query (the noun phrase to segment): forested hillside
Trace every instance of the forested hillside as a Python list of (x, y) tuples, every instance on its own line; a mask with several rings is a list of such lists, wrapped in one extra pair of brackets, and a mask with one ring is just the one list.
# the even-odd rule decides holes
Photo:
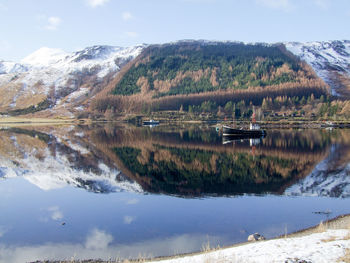
[(322, 80), (318, 78), (311, 68), (285, 49), (284, 45), (248, 44), (229, 42), (210, 42), (189, 41), (170, 44), (149, 46), (134, 60), (127, 65), (114, 82), (95, 99), (92, 104), (92, 110), (103, 113), (107, 111), (118, 112), (141, 112), (146, 110), (178, 110), (181, 106), (186, 110), (193, 106), (198, 106), (207, 101), (210, 101), (223, 108), (229, 101), (236, 102), (243, 100), (247, 103), (251, 102), (255, 105), (261, 105), (265, 97), (275, 99), (279, 96), (298, 97), (314, 95), (317, 99), (322, 95), (327, 96), (327, 86)]
[(302, 70), (296, 59), (283, 52), (279, 46), (256, 45), (245, 45), (237, 43), (228, 44), (222, 43), (218, 43), (214, 45), (202, 45), (195, 43), (189, 43), (180, 45), (166, 45), (161, 47), (155, 46), (148, 48), (144, 53), (146, 59), (135, 65), (126, 73), (122, 79), (116, 86), (113, 92), (114, 94), (129, 95), (145, 91), (154, 91), (154, 96), (161, 96), (196, 93), (221, 89), (246, 89), (249, 87), (274, 85), (283, 83), (296, 81), (298, 71)]

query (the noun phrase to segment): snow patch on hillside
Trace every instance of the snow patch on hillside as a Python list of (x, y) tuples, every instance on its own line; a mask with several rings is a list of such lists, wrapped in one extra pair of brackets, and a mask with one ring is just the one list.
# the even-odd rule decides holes
[(99, 78), (102, 78), (110, 72), (119, 70), (122, 62), (135, 58), (142, 50), (144, 46), (138, 46), (127, 48), (104, 46), (96, 46), (88, 48), (78, 52), (68, 53), (56, 49), (42, 48), (22, 60), (22, 63), (32, 65), (32, 70), (27, 78), (40, 79), (40, 74), (44, 73), (44, 82), (48, 85), (62, 86), (67, 82), (71, 75), (79, 72), (89, 74), (96, 72)]
[(47, 67), (55, 64), (59, 62), (60, 61), (62, 61), (70, 54), (60, 49), (56, 49), (45, 47), (43, 47), (29, 55), (23, 59), (21, 61), (22, 64), (27, 64), (36, 67)]
[(285, 43), (286, 48), (291, 52), (305, 61), (314, 69), (318, 76), (322, 78), (332, 89), (333, 94), (336, 95), (337, 94), (335, 85), (330, 75), (331, 72), (334, 71), (344, 74), (350, 77), (350, 40), (345, 40), (343, 41), (333, 41), (313, 42), (301, 43), (295, 42), (291, 42)]
[[(8, 62), (0, 61), (0, 91), (6, 93), (10, 92), (13, 86), (20, 86), (24, 87), (20, 95), (25, 98), (31, 97), (33, 93), (39, 95), (48, 95), (57, 106), (61, 100), (71, 93), (78, 92), (70, 97), (68, 103), (71, 99), (79, 97), (82, 91), (87, 94), (93, 87), (92, 83), (96, 83), (100, 82), (109, 74), (116, 74), (125, 64), (139, 55), (146, 45), (139, 45), (126, 48), (121, 47), (105, 46), (95, 46), (86, 48), (80, 51), (68, 53), (60, 49), (54, 49), (46, 47), (41, 48), (23, 59), (20, 63)], [(88, 90), (79, 90), (81, 87), (88, 88)], [(16, 107), (16, 103), (12, 103), (12, 107)], [(2, 105), (4, 107), (11, 105)]]
[(45, 47), (38, 50), (28, 56), (21, 61), (22, 64), (27, 65), (33, 69), (40, 70), (43, 68), (47, 68), (43, 71), (50, 72), (53, 70), (51, 80), (52, 81), (56, 80), (63, 75), (67, 75), (67, 74), (92, 70), (94, 71), (98, 71), (99, 77), (103, 77), (111, 71), (118, 70), (122, 62), (137, 57), (145, 46), (143, 44), (138, 46), (126, 48), (107, 46), (93, 46), (80, 51), (69, 53), (63, 51), (59, 49), (52, 49)]
[(28, 67), (25, 66), (21, 64), (13, 62), (5, 61), (0, 61), (0, 74), (20, 73), (22, 73), (28, 71)]

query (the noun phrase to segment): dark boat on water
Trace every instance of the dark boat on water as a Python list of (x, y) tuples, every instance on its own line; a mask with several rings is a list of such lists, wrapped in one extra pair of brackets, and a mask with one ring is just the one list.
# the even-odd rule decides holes
[(256, 135), (251, 136), (241, 135), (233, 135), (231, 136), (223, 136), (222, 140), (222, 144), (228, 144), (233, 143), (237, 141), (241, 141), (241, 142), (246, 140), (249, 141), (250, 146), (252, 146), (257, 145), (261, 143), (261, 139), (265, 137), (264, 136)]

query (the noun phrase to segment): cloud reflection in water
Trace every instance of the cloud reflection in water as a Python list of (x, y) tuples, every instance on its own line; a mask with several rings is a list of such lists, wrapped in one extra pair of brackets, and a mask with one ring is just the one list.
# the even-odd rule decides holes
[(110, 259), (126, 258), (151, 257), (181, 253), (191, 252), (197, 250), (208, 242), (211, 244), (217, 243), (220, 238), (223, 243), (222, 238), (204, 235), (180, 235), (165, 239), (144, 240), (144, 241), (131, 244), (112, 244), (114, 239), (112, 235), (103, 230), (94, 228), (87, 236), (83, 244), (76, 243), (72, 244), (66, 243), (50, 243), (34, 246), (24, 246), (18, 247), (10, 246), (0, 243), (0, 262), (8, 262), (19, 263), (40, 260), (59, 260), (82, 259), (94, 259), (99, 258), (107, 260)]

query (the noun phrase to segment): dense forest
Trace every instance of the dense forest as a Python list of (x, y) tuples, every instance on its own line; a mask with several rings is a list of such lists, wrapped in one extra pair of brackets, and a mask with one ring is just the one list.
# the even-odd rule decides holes
[(96, 112), (105, 113), (109, 111), (113, 113), (122, 113), (173, 110), (179, 110), (181, 106), (186, 110), (191, 106), (201, 106), (203, 102), (209, 101), (224, 108), (228, 102), (237, 103), (243, 100), (246, 104), (261, 105), (265, 97), (274, 99), (280, 96), (297, 97), (301, 99), (312, 94), (316, 98), (327, 95), (327, 85), (317, 77), (311, 68), (286, 50), (283, 45), (249, 44), (238, 43), (194, 42), (179, 42), (174, 44), (154, 45), (146, 48), (139, 57), (129, 63), (119, 75), (116, 82), (110, 87), (108, 92), (99, 95), (91, 104), (91, 109)]
[(189, 43), (181, 46), (175, 45), (167, 45), (159, 47), (151, 47), (145, 51), (146, 59), (131, 68), (116, 86), (113, 93), (119, 95), (129, 95), (141, 92), (142, 86), (147, 86), (147, 89), (158, 91), (154, 96), (159, 97), (170, 95), (198, 93), (223, 89), (245, 89), (258, 86), (262, 87), (296, 81), (298, 71), (302, 70), (299, 62), (293, 57), (286, 53), (282, 46), (252, 45), (246, 45), (239, 43), (217, 43), (214, 45), (201, 45), (193, 43)]

